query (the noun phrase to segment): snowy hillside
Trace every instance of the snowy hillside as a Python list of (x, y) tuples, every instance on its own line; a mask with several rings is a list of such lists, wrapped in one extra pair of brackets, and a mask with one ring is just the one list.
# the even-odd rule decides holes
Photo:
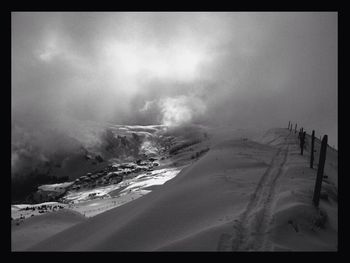
[[(27, 249), (34, 251), (83, 251), (87, 250), (116, 251), (155, 251), (159, 250), (172, 251), (254, 251), (285, 250), (300, 251), (337, 250), (338, 213), (337, 206), (337, 184), (332, 178), (337, 178), (337, 152), (329, 151), (327, 157), (327, 165), (336, 169), (326, 169), (325, 173), (328, 177), (323, 183), (322, 197), (319, 211), (311, 203), (317, 169), (308, 168), (308, 154), (300, 156), (297, 135), (285, 129), (273, 129), (261, 136), (241, 137), (228, 133), (224, 136), (212, 136), (208, 141), (210, 150), (196, 160), (190, 149), (191, 145), (178, 152), (172, 161), (182, 164), (186, 158), (180, 157), (188, 151), (187, 156), (191, 159), (178, 175), (153, 191), (133, 201), (94, 216), (63, 231), (52, 235), (43, 241), (39, 240)], [(137, 188), (141, 185), (137, 183), (133, 186)], [(41, 216), (33, 217), (40, 221)]]

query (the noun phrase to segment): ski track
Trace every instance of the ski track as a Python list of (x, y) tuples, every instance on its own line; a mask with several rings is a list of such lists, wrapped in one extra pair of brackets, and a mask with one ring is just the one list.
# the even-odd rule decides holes
[[(250, 199), (248, 204), (239, 218), (234, 221), (232, 234), (225, 233), (221, 235), (218, 244), (217, 251), (268, 251), (272, 249), (272, 247), (267, 238), (269, 226), (273, 223), (273, 219), (272, 215), (275, 198), (276, 187), (278, 186), (278, 179), (283, 175), (286, 168), (285, 165), (289, 151), (289, 146), (292, 140), (288, 140), (291, 134), (291, 132), (278, 149), (269, 166), (262, 176)], [(290, 138), (294, 141), (294, 137)]]

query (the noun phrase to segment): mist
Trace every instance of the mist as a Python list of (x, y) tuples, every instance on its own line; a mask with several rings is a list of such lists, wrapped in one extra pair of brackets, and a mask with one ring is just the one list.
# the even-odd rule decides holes
[[(12, 19), (12, 158), (13, 164), (29, 137), (34, 139), (36, 147), (53, 153), (64, 144), (76, 145), (71, 140), (88, 145), (96, 144), (99, 138), (90, 134), (98, 134), (104, 123), (110, 122), (118, 124), (162, 124), (173, 126), (195, 123), (218, 127), (229, 126), (240, 128), (266, 129), (276, 127), (286, 127), (290, 121), (304, 127), (309, 132), (314, 129), (317, 136), (328, 134), (329, 144), (337, 148), (337, 13), (319, 12), (315, 13), (303, 12), (299, 13), (287, 12), (276, 13), (224, 12), (149, 13), (109, 12), (64, 13), (48, 12), (12, 12)], [(84, 123), (91, 123), (97, 130), (91, 131), (86, 129)], [(58, 137), (66, 139), (58, 140), (49, 135), (54, 130)]]

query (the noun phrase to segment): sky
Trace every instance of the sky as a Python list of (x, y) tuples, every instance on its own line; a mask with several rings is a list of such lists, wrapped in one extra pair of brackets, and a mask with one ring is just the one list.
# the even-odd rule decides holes
[(287, 127), (289, 121), (303, 127), (309, 134), (313, 128), (317, 136), (328, 134), (329, 145), (337, 147), (338, 118), (337, 107), (338, 73), (337, 62), (337, 13), (333, 12), (256, 12), (188, 12), (182, 13), (100, 12), (12, 12), (11, 59), (12, 85), (12, 141), (17, 140), (16, 131), (21, 130), (38, 134), (50, 128), (64, 134), (77, 128), (77, 124), (84, 121), (109, 122), (120, 124), (164, 124), (172, 126), (195, 123), (218, 127), (229, 126), (240, 128), (253, 128), (265, 129), (277, 127)]

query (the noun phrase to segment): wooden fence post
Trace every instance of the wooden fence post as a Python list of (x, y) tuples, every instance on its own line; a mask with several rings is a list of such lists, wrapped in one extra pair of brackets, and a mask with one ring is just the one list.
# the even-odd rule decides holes
[(302, 139), (303, 137), (301, 148), (301, 155), (303, 155), (305, 143), (306, 134), (306, 130), (305, 132), (303, 128), (303, 132), (301, 133)]
[(326, 154), (328, 137), (329, 136), (325, 135), (324, 136), (322, 140), (320, 154), (318, 167), (316, 181), (314, 190), (313, 201), (313, 202), (316, 208), (317, 207), (319, 206), (319, 202), (321, 190), (322, 182), (323, 178), (324, 168), (326, 158)]
[(314, 146), (315, 136), (315, 132), (313, 129), (312, 133), (311, 142), (311, 149), (310, 164), (310, 168), (313, 168), (314, 154)]
[(306, 132), (304, 131), (303, 133), (301, 130), (300, 137), (300, 141), (301, 155), (303, 155), (303, 153), (305, 141)]
[(290, 127), (290, 122), (289, 120), (288, 127), (288, 131)]
[(296, 134), (297, 126), (297, 122), (295, 125), (295, 132)]

